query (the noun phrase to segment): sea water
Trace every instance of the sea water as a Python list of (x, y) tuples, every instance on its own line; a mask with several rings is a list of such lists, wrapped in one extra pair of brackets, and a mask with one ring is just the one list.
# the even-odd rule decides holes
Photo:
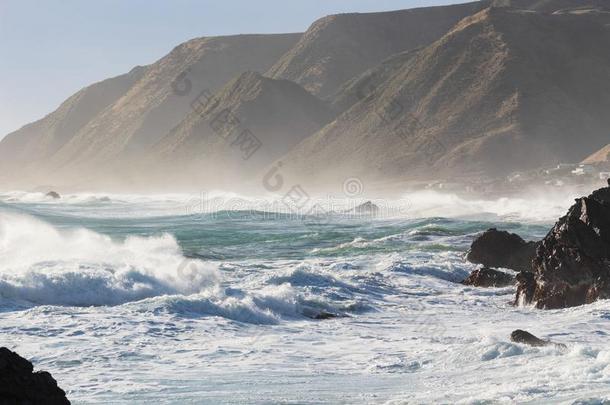
[[(492, 227), (508, 230), (528, 239), (541, 239), (571, 204), (572, 195), (530, 199), (466, 200), (456, 196), (427, 193), (406, 194), (388, 215), (346, 215), (340, 208), (325, 216), (291, 215), (256, 201), (220, 193), (204, 197), (215, 204), (199, 204), (200, 195), (135, 195), (69, 194), (56, 201), (39, 193), (0, 192), (0, 343), (34, 362), (36, 369), (49, 370), (74, 403), (307, 403), (466, 403), (603, 403), (610, 400), (610, 301), (602, 301), (582, 307), (548, 311), (512, 306), (516, 288), (481, 289), (458, 284), (477, 266), (466, 262), (463, 256), (478, 233)], [(508, 336), (517, 327), (567, 346), (534, 348), (512, 343)]]

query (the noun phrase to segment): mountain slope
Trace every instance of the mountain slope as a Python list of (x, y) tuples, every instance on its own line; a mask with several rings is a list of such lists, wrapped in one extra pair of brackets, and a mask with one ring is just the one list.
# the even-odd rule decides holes
[(321, 101), (291, 81), (270, 79), (254, 72), (246, 72), (230, 82), (215, 95), (200, 99), (191, 115), (154, 146), (152, 156), (146, 167), (154, 166), (160, 169), (156, 176), (176, 175), (172, 183), (192, 184), (194, 178), (207, 184), (221, 185), (230, 178), (236, 182), (256, 174), (259, 170), (287, 152), (301, 141), (324, 126), (334, 116), (330, 109)]
[(595, 153), (586, 158), (582, 163), (585, 164), (610, 164), (610, 143), (603, 148)]
[(6, 136), (0, 144), (0, 163), (4, 168), (12, 166), (22, 166), (41, 159), (48, 158), (60, 148), (93, 118), (115, 102), (128, 91), (131, 86), (145, 74), (147, 68), (141, 67), (136, 67), (129, 73), (91, 85), (81, 90), (69, 98), (56, 110), (45, 117), (18, 130)]
[(43, 119), (8, 136), (0, 142), (0, 156), (12, 158), (2, 159), (5, 174), (19, 169), (20, 177), (5, 175), (3, 182), (33, 185), (41, 183), (66, 184), (89, 184), (87, 178), (96, 173), (103, 172), (123, 161), (140, 158), (141, 154), (183, 120), (190, 110), (190, 102), (204, 89), (217, 90), (234, 77), (246, 70), (265, 71), (284, 53), (299, 40), (300, 34), (243, 35), (194, 39), (178, 46), (166, 56), (145, 68), (137, 68), (128, 74), (93, 85), (72, 96), (56, 111)]
[(275, 78), (287, 79), (296, 82), (312, 93), (320, 97), (330, 96), (346, 81), (372, 67), (394, 54), (429, 44), (442, 36), (461, 19), (485, 8), (487, 1), (464, 4), (375, 13), (331, 15), (316, 21), (293, 48), (288, 52), (269, 70), (268, 75)]
[[(192, 40), (177, 47), (169, 54), (151, 66), (144, 77), (124, 96), (108, 109), (94, 119), (73, 138), (54, 158), (53, 162), (57, 167), (65, 165), (77, 166), (82, 163), (89, 165), (120, 157), (127, 158), (131, 153), (138, 154), (147, 147), (155, 143), (181, 121), (188, 114), (191, 101), (204, 89), (215, 91), (238, 74), (248, 70), (264, 71), (284, 52), (298, 40), (300, 34), (287, 34), (285, 35), (243, 35), (227, 37), (215, 37)], [(178, 92), (173, 90), (172, 84), (184, 71), (183, 82), (176, 85)], [(192, 88), (187, 92), (189, 84)]]
[(568, 12), (572, 11), (596, 9), (603, 10), (610, 10), (610, 4), (605, 0), (493, 0), (492, 5), (496, 7), (508, 7), (516, 9), (530, 10), (540, 12), (547, 13)]
[(367, 79), (380, 84), (370, 89), (368, 95), (328, 126), (302, 143), (283, 159), (285, 170), (300, 178), (319, 183), (330, 177), (339, 178), (358, 176), (375, 179), (433, 178), (438, 175), (453, 176), (459, 173), (503, 175), (512, 170), (537, 167), (562, 161), (579, 161), (591, 151), (607, 144), (610, 115), (606, 113), (610, 107), (610, 32), (606, 16), (598, 13), (555, 14), (551, 15), (504, 8), (491, 8), (463, 20), (440, 40), (412, 55), (403, 55), (383, 68), (369, 72)]

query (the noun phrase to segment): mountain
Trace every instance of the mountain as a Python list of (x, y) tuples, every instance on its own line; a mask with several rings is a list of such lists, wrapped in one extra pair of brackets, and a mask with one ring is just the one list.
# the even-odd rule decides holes
[(593, 154), (587, 157), (582, 163), (585, 164), (605, 164), (610, 165), (610, 143), (600, 150)]
[(506, 8), (492, 7), (462, 20), (442, 38), (429, 46), (415, 52), (397, 55), (349, 84), (335, 100), (336, 105), (351, 97), (357, 99), (355, 104), (328, 126), (304, 141), (282, 159), (286, 171), (311, 183), (357, 176), (374, 180), (450, 177), (462, 174), (500, 176), (518, 169), (533, 168), (564, 161), (578, 161), (607, 143), (610, 122), (610, 52), (610, 33), (608, 13), (593, 11), (582, 13), (539, 13)]
[(21, 166), (42, 159), (48, 158), (59, 149), (92, 119), (114, 103), (128, 91), (136, 82), (142, 78), (146, 71), (145, 67), (136, 67), (129, 73), (91, 85), (81, 90), (62, 103), (59, 108), (42, 119), (33, 123), (29, 124), (5, 137), (0, 144), (0, 167)]
[(495, 7), (506, 7), (516, 9), (528, 10), (545, 13), (571, 13), (597, 9), (598, 10), (610, 10), (610, 4), (605, 0), (493, 0), (491, 4)]
[(271, 166), (281, 163), (282, 175), (312, 186), (354, 177), (384, 183), (458, 177), (503, 176), (515, 170), (526, 170), (559, 163), (579, 161), (608, 143), (610, 120), (610, 4), (605, 0), (487, 0), (466, 4), (377, 13), (334, 15), (317, 20), (305, 34), (245, 35), (199, 38), (183, 43), (155, 63), (90, 86), (78, 92), (48, 116), (13, 133), (0, 142), (0, 183), (5, 187), (29, 187), (45, 183), (75, 188), (134, 187), (151, 184), (225, 185), (259, 178)]
[(154, 146), (151, 160), (145, 167), (155, 166), (160, 169), (154, 177), (166, 178), (173, 176), (171, 184), (199, 182), (221, 185), (231, 178), (233, 182), (244, 180), (286, 153), (297, 144), (332, 120), (334, 114), (327, 105), (293, 82), (267, 78), (255, 72), (245, 72), (225, 86), (215, 95), (209, 94), (193, 103), (193, 110), (187, 118)]
[[(74, 182), (83, 181), (87, 173), (101, 171), (110, 162), (114, 163), (139, 156), (184, 119), (190, 110), (190, 102), (203, 90), (215, 91), (237, 75), (247, 70), (266, 71), (284, 53), (297, 42), (301, 34), (278, 34), (274, 35), (242, 35), (193, 39), (178, 46), (167, 55), (153, 64), (132, 74), (133, 80), (121, 79), (125, 86), (105, 99), (106, 103), (96, 110), (80, 106), (82, 97), (74, 96), (55, 112), (32, 126), (41, 130), (33, 135), (27, 134), (28, 127), (11, 135), (9, 139), (0, 143), (0, 154), (14, 154), (13, 149), (18, 149), (25, 160), (32, 162), (29, 167), (20, 169), (27, 173), (32, 173), (33, 178), (41, 179), (41, 172), (50, 181)], [(39, 155), (30, 155), (28, 149), (22, 150), (14, 139), (28, 138), (33, 145), (40, 144), (39, 139), (35, 134), (45, 133), (47, 128), (55, 125), (65, 129), (61, 134), (61, 142), (54, 143), (52, 148), (39, 154), (45, 158), (39, 162), (34, 159)], [(63, 121), (64, 110), (76, 111), (86, 110), (91, 113), (78, 115), (78, 126)], [(36, 148), (44, 149), (44, 143)]]
[(353, 13), (327, 16), (315, 22), (306, 32), (294, 47), (277, 61), (267, 74), (271, 77), (290, 80), (299, 84), (312, 93), (322, 98), (330, 96), (337, 91), (342, 84), (394, 54), (429, 44), (443, 36), (450, 28), (463, 18), (479, 11), (487, 5), (487, 0), (464, 4), (374, 13)]

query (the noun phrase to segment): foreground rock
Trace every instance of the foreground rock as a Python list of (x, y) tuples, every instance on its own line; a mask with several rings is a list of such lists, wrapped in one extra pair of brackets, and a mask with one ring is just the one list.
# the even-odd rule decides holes
[(58, 192), (53, 191), (49, 191), (46, 195), (48, 197), (55, 199), (60, 199), (61, 197)]
[(57, 383), (49, 373), (43, 371), (33, 372), (33, 367), (31, 363), (8, 349), (4, 347), (0, 349), (0, 404), (30, 404), (61, 405), (70, 404), (64, 391), (57, 386)]
[(577, 306), (593, 302), (597, 300), (610, 298), (610, 186), (596, 191), (588, 197), (577, 199), (576, 204), (571, 207), (567, 215), (560, 219), (538, 247), (537, 254), (533, 262), (533, 274), (520, 274), (518, 278), (519, 284), (516, 301), (519, 305), (533, 303), (539, 308), (550, 309)]
[(504, 272), (488, 268), (481, 268), (473, 271), (468, 278), (466, 278), (461, 284), (478, 287), (506, 287), (515, 284), (515, 276)]
[(475, 239), (466, 257), (467, 260), (476, 264), (481, 264), (486, 267), (497, 268), (506, 268), (518, 271), (531, 271), (531, 263), (536, 253), (537, 242), (527, 242), (517, 235), (493, 228), (488, 230)]
[(552, 345), (561, 348), (567, 347), (563, 344), (559, 344), (549, 341), (541, 339), (526, 331), (522, 330), (516, 330), (511, 333), (511, 341), (518, 343), (524, 344), (535, 347), (540, 347)]

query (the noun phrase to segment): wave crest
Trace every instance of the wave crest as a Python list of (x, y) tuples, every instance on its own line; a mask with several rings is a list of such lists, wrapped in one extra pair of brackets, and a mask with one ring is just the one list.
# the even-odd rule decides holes
[[(189, 260), (184, 257), (175, 238), (168, 234), (147, 237), (131, 236), (122, 241), (116, 241), (107, 236), (83, 228), (63, 230), (29, 216), (16, 214), (0, 213), (0, 295), (7, 298), (24, 300), (39, 304), (84, 306), (111, 305), (167, 294), (195, 294), (219, 284), (220, 276), (217, 266), (198, 260)], [(188, 263), (188, 271), (184, 271), (185, 263)]]

